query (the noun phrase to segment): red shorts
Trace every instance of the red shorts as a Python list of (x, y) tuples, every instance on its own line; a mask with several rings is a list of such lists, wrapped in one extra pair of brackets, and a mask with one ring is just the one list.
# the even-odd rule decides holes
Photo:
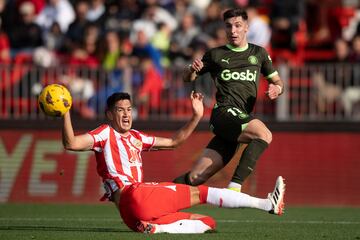
[(120, 213), (123, 220), (128, 227), (137, 232), (136, 225), (140, 220), (160, 224), (167, 224), (182, 219), (189, 219), (192, 214), (178, 211), (182, 209), (188, 208), (191, 206), (190, 199), (190, 186), (181, 184), (177, 184), (169, 182), (163, 183), (137, 183), (126, 187), (122, 190), (120, 200)]

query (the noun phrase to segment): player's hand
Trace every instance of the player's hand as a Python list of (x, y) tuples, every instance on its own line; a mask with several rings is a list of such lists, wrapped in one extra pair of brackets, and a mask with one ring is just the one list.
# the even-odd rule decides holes
[(281, 88), (277, 85), (270, 83), (268, 89), (268, 91), (266, 93), (267, 96), (272, 100), (276, 99), (281, 93)]
[(190, 71), (195, 72), (199, 72), (204, 66), (203, 61), (202, 63), (201, 59), (195, 59), (192, 63), (190, 69)]
[(190, 98), (191, 98), (192, 107), (194, 116), (202, 118), (204, 110), (203, 99), (204, 98), (202, 94), (198, 92), (192, 91), (191, 94)]

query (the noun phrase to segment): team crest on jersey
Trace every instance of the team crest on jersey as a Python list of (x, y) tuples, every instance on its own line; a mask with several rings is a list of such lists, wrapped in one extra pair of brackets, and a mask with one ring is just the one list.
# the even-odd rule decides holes
[(136, 147), (140, 149), (142, 148), (142, 142), (141, 141), (137, 139), (133, 139), (132, 142), (132, 144)]
[(258, 62), (258, 60), (256, 56), (252, 55), (248, 57), (249, 64), (250, 62), (252, 65), (256, 65)]

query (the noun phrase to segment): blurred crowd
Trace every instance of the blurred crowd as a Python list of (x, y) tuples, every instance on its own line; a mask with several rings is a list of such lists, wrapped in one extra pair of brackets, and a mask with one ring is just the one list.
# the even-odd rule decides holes
[[(232, 7), (242, 7), (247, 9), (249, 17), (249, 42), (260, 45), (268, 49), (275, 61), (284, 61), (297, 64), (309, 60), (319, 60), (318, 58), (306, 59), (304, 49), (318, 49), (325, 50), (326, 61), (342, 61), (357, 62), (360, 58), (360, 15), (358, 1), (344, 0), (227, 0), (220, 1), (200, 0), (0, 0), (0, 64), (30, 63), (46, 68), (62, 65), (92, 69), (101, 69), (107, 72), (109, 84), (94, 87), (92, 82), (71, 71), (58, 80), (73, 88), (73, 92), (79, 91), (90, 108), (82, 113), (85, 117), (93, 117), (94, 99), (106, 99), (106, 95), (112, 91), (126, 91), (135, 93), (139, 101), (148, 101), (151, 109), (159, 108), (162, 90), (166, 87), (166, 69), (184, 66), (194, 58), (199, 57), (209, 48), (226, 44), (226, 37), (221, 16), (224, 9)], [(347, 52), (345, 57), (334, 54), (340, 40), (346, 44)], [(98, 109), (103, 104), (96, 102)]]

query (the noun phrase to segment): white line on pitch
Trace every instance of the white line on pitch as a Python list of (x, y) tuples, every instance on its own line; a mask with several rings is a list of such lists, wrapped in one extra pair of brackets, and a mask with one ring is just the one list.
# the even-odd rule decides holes
[(292, 220), (276, 221), (256, 220), (232, 220), (220, 219), (222, 220), (217, 220), (217, 222), (234, 223), (267, 223), (286, 224), (345, 224), (343, 225), (350, 224), (360, 224), (360, 222), (356, 221), (330, 221), (310, 220)]
[[(288, 224), (339, 224), (348, 225), (353, 224), (357, 225), (360, 224), (360, 222), (358, 221), (332, 221), (310, 220), (291, 220), (277, 221), (255, 220), (240, 220), (222, 219), (218, 219), (217, 222), (228, 223), (265, 223)], [(43, 218), (39, 217), (35, 218), (17, 217), (0, 217), (0, 221), (4, 222), (5, 221), (54, 221), (52, 222), (61, 221), (65, 221), (82, 222), (91, 221), (112, 222), (116, 222), (123, 221), (119, 218)]]

